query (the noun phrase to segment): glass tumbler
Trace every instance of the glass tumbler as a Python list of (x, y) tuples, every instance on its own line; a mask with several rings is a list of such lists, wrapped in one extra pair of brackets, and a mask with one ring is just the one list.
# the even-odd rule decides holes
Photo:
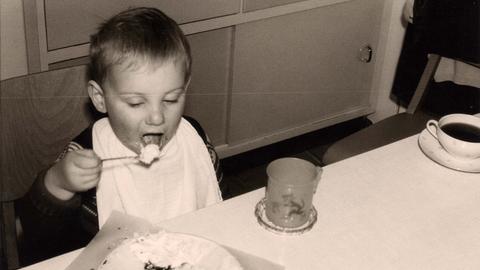
[(302, 159), (289, 157), (275, 160), (268, 165), (267, 169), (268, 181), (266, 191), (266, 215), (269, 221), (278, 226), (284, 228), (295, 228), (303, 225), (308, 221), (312, 207), (312, 200), (321, 176), (322, 168)]

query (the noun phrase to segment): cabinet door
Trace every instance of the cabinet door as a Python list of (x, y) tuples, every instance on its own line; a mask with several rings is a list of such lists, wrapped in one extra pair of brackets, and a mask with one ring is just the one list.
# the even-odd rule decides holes
[(358, 60), (358, 51), (366, 44), (370, 44), (375, 52), (383, 4), (382, 0), (356, 0), (343, 3), (241, 25), (237, 27), (235, 34), (235, 43), (230, 121), (228, 143), (234, 145), (277, 134), (308, 125), (347, 114), (352, 111), (368, 110), (370, 106), (371, 85), (373, 73), (374, 58), (369, 64)]
[(213, 144), (217, 146), (225, 144), (227, 105), (227, 92), (231, 50), (232, 28), (224, 28), (216, 30), (187, 36), (191, 46), (193, 62), (191, 83), (187, 92), (185, 114), (192, 116), (200, 122), (202, 126), (208, 134)]
[(178, 0), (170, 1), (148, 0), (117, 0), (113, 1), (107, 0), (45, 0), (45, 13), (48, 50), (53, 50), (65, 47), (88, 43), (90, 34), (94, 33), (100, 23), (117, 13), (131, 7), (138, 7), (142, 6), (155, 7), (160, 9), (179, 23), (179, 24), (194, 21), (236, 13), (240, 11), (240, 0)]

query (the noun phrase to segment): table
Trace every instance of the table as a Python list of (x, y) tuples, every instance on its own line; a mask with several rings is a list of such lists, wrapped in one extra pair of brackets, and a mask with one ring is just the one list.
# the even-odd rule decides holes
[[(459, 172), (442, 167), (424, 156), (417, 144), (418, 134), (405, 139), (357, 156), (326, 166), (313, 202), (318, 212), (318, 221), (312, 230), (300, 236), (280, 236), (267, 231), (259, 226), (253, 214), (255, 205), (265, 194), (263, 188), (203, 209), (158, 224), (169, 230), (194, 234), (214, 240), (221, 244), (259, 256), (283, 265), (289, 269), (480, 269), (480, 174)], [(30, 270), (64, 269), (81, 250), (72, 252), (23, 269)]]

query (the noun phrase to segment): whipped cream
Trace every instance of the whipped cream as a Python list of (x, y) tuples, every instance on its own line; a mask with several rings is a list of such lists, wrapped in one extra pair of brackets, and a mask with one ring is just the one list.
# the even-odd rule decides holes
[(147, 144), (146, 146), (142, 146), (141, 151), (139, 157), (139, 161), (147, 165), (150, 165), (154, 160), (159, 158), (160, 156), (160, 150), (159, 145), (155, 144)]
[(136, 269), (141, 270), (145, 269), (160, 270), (164, 269), (175, 270), (207, 270), (200, 266), (196, 265), (196, 263), (205, 251), (206, 247), (191, 241), (190, 239), (181, 237), (163, 232), (151, 234), (134, 234), (133, 238), (124, 239), (121, 244), (105, 259), (99, 267), (98, 270)]

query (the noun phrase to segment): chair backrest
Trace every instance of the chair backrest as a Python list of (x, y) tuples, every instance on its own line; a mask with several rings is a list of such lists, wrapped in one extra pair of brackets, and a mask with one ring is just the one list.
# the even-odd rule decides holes
[(20, 198), (29, 188), (38, 172), (53, 162), (69, 140), (79, 133), (95, 119), (96, 115), (90, 104), (86, 89), (86, 66), (79, 66), (71, 68), (50, 71), (2, 81), (0, 95), (0, 151), (0, 201), (10, 201)]
[(16, 235), (17, 235), (14, 205), (13, 201), (22, 197), (29, 188), (40, 170), (52, 164), (69, 140), (79, 133), (99, 116), (92, 107), (86, 91), (86, 65), (46, 72), (0, 81), (0, 225), (1, 239), (0, 243), (1, 267), (6, 265), (6, 269), (15, 269), (20, 266)]

